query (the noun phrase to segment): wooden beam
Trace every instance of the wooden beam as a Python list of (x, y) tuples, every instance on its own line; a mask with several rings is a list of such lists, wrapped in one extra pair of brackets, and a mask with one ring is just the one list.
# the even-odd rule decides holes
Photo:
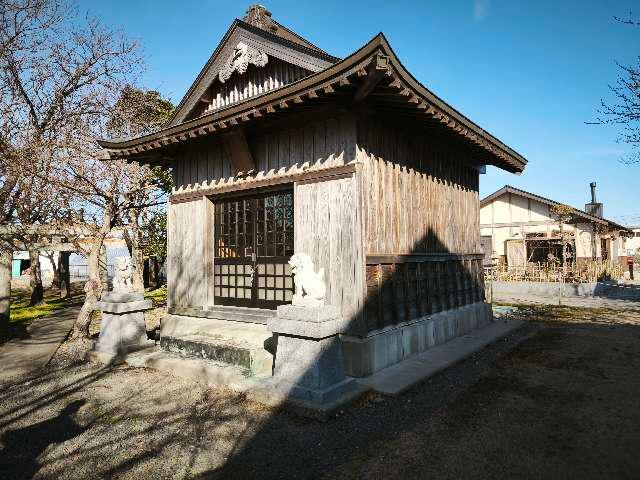
[(234, 169), (234, 174), (241, 172), (247, 172), (255, 169), (255, 164), (243, 131), (242, 129), (237, 129), (222, 136), (221, 138), (225, 147), (231, 158), (231, 162)]
[(353, 102), (357, 103), (365, 99), (375, 88), (384, 77), (386, 75), (390, 75), (390, 64), (388, 56), (378, 53), (371, 60), (367, 69), (367, 74), (363, 82), (359, 86), (355, 92)]

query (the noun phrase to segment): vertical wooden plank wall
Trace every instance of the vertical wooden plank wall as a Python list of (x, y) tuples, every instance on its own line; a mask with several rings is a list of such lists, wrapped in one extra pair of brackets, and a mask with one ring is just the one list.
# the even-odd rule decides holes
[(208, 112), (220, 109), (239, 102), (258, 96), (289, 84), (309, 75), (311, 72), (301, 67), (288, 63), (271, 56), (266, 66), (258, 68), (254, 65), (249, 65), (247, 71), (241, 75), (235, 73), (223, 84), (217, 78), (209, 89), (208, 94), (211, 99), (208, 103), (202, 102), (200, 106), (195, 108), (189, 118), (193, 118)]
[(295, 210), (294, 215), (295, 251), (309, 254), (314, 261), (317, 269), (324, 268), (327, 287), (326, 299), (328, 304), (338, 306), (344, 317), (356, 322), (363, 306), (364, 296), (364, 260), (356, 176), (342, 179), (305, 184), (295, 184)]
[(479, 208), (478, 185), (480, 172), (470, 164), (470, 154), (462, 144), (426, 133), (409, 131), (370, 117), (358, 117), (357, 160), (362, 163), (362, 193), (363, 231), (366, 255), (364, 315), (359, 323), (354, 325), (349, 333), (362, 335), (430, 314), (484, 300), (484, 294), (480, 250)]
[(180, 203), (171, 203), (168, 207), (167, 230), (167, 288), (168, 306), (193, 307), (198, 308), (204, 306), (205, 298), (205, 264), (203, 260), (204, 248), (204, 231), (202, 210), (204, 203), (204, 199)]
[[(364, 275), (365, 269), (362, 233), (361, 197), (362, 177), (354, 175), (348, 178), (308, 184), (295, 185), (295, 251), (309, 253), (316, 262), (316, 268), (325, 267), (330, 303), (342, 307), (344, 315), (355, 316), (361, 310), (365, 294)], [(356, 160), (356, 118), (347, 114), (337, 114), (332, 117), (265, 131), (247, 138), (258, 172), (255, 177), (264, 178), (311, 169), (339, 166)], [(195, 201), (170, 205), (168, 223), (168, 282), (170, 305), (199, 307), (213, 304), (211, 270), (212, 266), (213, 224), (207, 220), (211, 214), (212, 202), (209, 198)], [(214, 138), (187, 148), (179, 155), (174, 174), (176, 179), (174, 192), (196, 191), (202, 187), (234, 184), (230, 158), (221, 143)], [(196, 255), (189, 254), (195, 243), (194, 235), (200, 236)], [(200, 265), (187, 267), (195, 256)], [(196, 213), (190, 204), (198, 204), (201, 213)], [(199, 284), (195, 292), (190, 291), (194, 282)], [(203, 221), (196, 225), (193, 219), (203, 217)]]
[[(280, 174), (300, 172), (304, 169), (325, 168), (343, 165), (355, 159), (355, 148), (356, 142), (355, 119), (347, 114), (336, 115), (322, 120), (305, 121), (247, 136), (247, 140), (256, 166), (256, 175), (240, 181), (249, 181), (253, 178), (266, 178)], [(229, 154), (219, 139), (213, 137), (185, 147), (177, 153), (174, 174), (175, 185), (174, 192), (184, 192), (195, 191), (203, 187), (228, 186), (240, 182), (233, 178), (234, 172)]]
[(468, 164), (469, 156), (458, 143), (446, 144), (421, 132), (412, 133), (402, 129), (389, 126), (369, 118), (358, 118), (358, 146), (357, 157), (363, 164), (363, 204), (367, 254), (464, 253), (480, 253), (479, 222), (478, 171)]

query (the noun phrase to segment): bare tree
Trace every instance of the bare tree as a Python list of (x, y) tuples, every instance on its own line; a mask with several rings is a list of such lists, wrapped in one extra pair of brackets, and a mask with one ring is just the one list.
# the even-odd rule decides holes
[(561, 245), (561, 263), (564, 265), (568, 256), (568, 248), (574, 237), (572, 233), (564, 231), (564, 225), (570, 223), (576, 210), (572, 207), (564, 204), (555, 204), (550, 209), (550, 216), (558, 222)]
[[(126, 164), (100, 161), (101, 152), (93, 139), (106, 135), (106, 123), (123, 87), (135, 81), (142, 65), (136, 43), (105, 27), (96, 19), (79, 15), (74, 5), (64, 0), (0, 0), (0, 109), (3, 113), (0, 131), (0, 163), (3, 167), (0, 194), (6, 203), (0, 213), (5, 222), (50, 222), (52, 217), (40, 207), (48, 189), (59, 196), (46, 196), (44, 204), (57, 204), (53, 210), (65, 212), (55, 220), (70, 225), (86, 222), (91, 240), (86, 252), (89, 259), (89, 280), (85, 288), (86, 298), (73, 335), (88, 335), (88, 321), (103, 287), (99, 278), (99, 254), (106, 236), (117, 221), (124, 203), (122, 189), (127, 183), (125, 174)], [(17, 214), (17, 208), (23, 208), (22, 217)], [(25, 198), (30, 200), (20, 207)]]
[[(640, 163), (640, 56), (638, 56), (636, 65), (624, 65), (616, 61), (620, 73), (615, 83), (608, 86), (615, 99), (611, 102), (602, 99), (597, 118), (595, 122), (587, 122), (594, 124), (608, 124), (620, 127), (619, 142), (629, 144), (632, 148), (632, 152), (621, 161), (628, 164)], [(622, 19), (614, 17), (616, 21), (628, 26), (640, 27), (640, 22), (633, 20), (631, 12), (628, 19)]]
[[(135, 291), (144, 292), (144, 256), (143, 229), (153, 228), (153, 223), (158, 221), (165, 210), (166, 197), (172, 188), (172, 178), (167, 172), (158, 168), (132, 164), (128, 169), (130, 188), (126, 195), (128, 213), (122, 220), (124, 224), (124, 236), (132, 259), (133, 269), (133, 284)], [(127, 85), (122, 91), (107, 126), (111, 137), (132, 138), (151, 133), (160, 129), (169, 119), (174, 109), (174, 105), (169, 100), (165, 99), (157, 91), (140, 89)]]

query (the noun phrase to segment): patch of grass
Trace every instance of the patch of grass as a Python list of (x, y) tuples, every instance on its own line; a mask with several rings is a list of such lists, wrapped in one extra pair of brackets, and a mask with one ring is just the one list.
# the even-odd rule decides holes
[(50, 314), (55, 311), (66, 307), (71, 304), (71, 299), (60, 299), (58, 290), (49, 290), (45, 291), (44, 299), (44, 303), (34, 306), (29, 306), (30, 296), (30, 291), (19, 290), (12, 293), (10, 316), (10, 323), (15, 324), (22, 323), (27, 324), (40, 317)]
[(167, 293), (166, 286), (163, 286), (156, 289), (145, 292), (145, 298), (152, 300), (154, 307), (157, 307), (166, 305)]

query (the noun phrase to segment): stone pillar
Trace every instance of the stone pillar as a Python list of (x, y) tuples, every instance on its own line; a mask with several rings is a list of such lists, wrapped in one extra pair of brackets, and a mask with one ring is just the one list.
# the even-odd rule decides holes
[(129, 293), (109, 292), (104, 295), (96, 305), (102, 312), (101, 328), (98, 341), (95, 346), (95, 351), (111, 357), (122, 356), (129, 352), (148, 345), (144, 315), (144, 311), (152, 308), (152, 300), (145, 300), (142, 293)]
[(322, 410), (342, 403), (351, 399), (362, 391), (354, 379), (345, 376), (341, 344), (338, 335), (347, 325), (347, 321), (340, 315), (338, 308), (331, 306), (306, 307), (290, 305), (278, 306), (277, 316), (268, 322), (268, 329), (277, 335), (277, 347), (272, 385), (279, 393), (289, 399), (300, 401), (308, 406)]

